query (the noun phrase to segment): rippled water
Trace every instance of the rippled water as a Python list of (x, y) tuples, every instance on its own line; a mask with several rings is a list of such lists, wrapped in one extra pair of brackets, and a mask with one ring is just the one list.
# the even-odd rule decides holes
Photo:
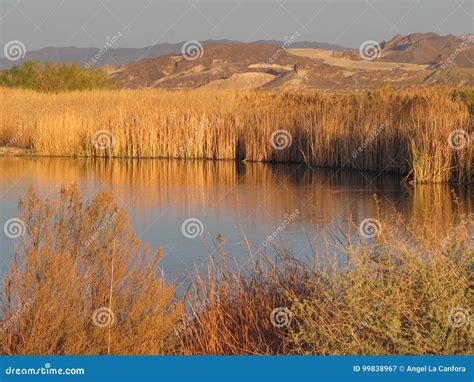
[[(151, 243), (152, 247), (163, 247), (165, 252), (162, 265), (169, 280), (182, 281), (193, 271), (206, 265), (210, 254), (220, 244), (228, 257), (234, 257), (241, 265), (249, 260), (249, 249), (253, 253), (270, 248), (266, 244), (282, 245), (300, 259), (311, 259), (316, 249), (320, 254), (339, 246), (338, 240), (344, 241), (344, 233), (356, 230), (362, 220), (377, 217), (379, 213), (390, 215), (395, 211), (415, 223), (429, 221), (432, 229), (439, 233), (440, 238), (447, 234), (455, 212), (459, 208), (466, 213), (474, 213), (474, 198), (472, 188), (442, 185), (412, 186), (403, 184), (398, 176), (315, 169), (301, 165), (237, 164), (233, 162), (158, 160), (127, 161), (123, 160), (98, 161), (61, 158), (0, 158), (0, 211), (2, 223), (16, 215), (19, 196), (25, 193), (29, 186), (34, 186), (41, 195), (56, 199), (61, 186), (77, 183), (87, 199), (100, 191), (112, 192), (117, 202), (129, 212), (136, 232), (141, 240)], [(0, 234), (1, 263), (0, 276), (4, 275), (12, 256), (13, 240)], [(183, 235), (182, 224), (188, 219), (197, 219), (195, 227), (203, 234), (194, 239)], [(458, 198), (458, 203), (454, 202), (453, 194)], [(191, 228), (187, 236), (194, 236)]]

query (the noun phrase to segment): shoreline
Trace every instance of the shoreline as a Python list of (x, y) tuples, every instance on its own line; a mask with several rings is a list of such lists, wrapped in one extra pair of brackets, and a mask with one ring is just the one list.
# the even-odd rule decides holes
[(25, 149), (13, 147), (4, 146), (0, 146), (0, 157), (18, 157), (35, 156), (29, 149)]
[(399, 174), (416, 183), (443, 183), (468, 184), (474, 182), (474, 127), (470, 122), (471, 115), (467, 104), (446, 90), (438, 89), (423, 89), (398, 92), (383, 90), (360, 94), (330, 95), (325, 94), (205, 92), (174, 93), (158, 91), (150, 93), (141, 89), (124, 93), (98, 90), (80, 93), (48, 94), (30, 93), (22, 90), (2, 89), (6, 111), (1, 128), (3, 145), (25, 147), (30, 149), (3, 148), (0, 155), (17, 156), (57, 156), (95, 158), (147, 158), (225, 160), (256, 162), (305, 164), (312, 167)]
[[(445, 245), (440, 245), (439, 237), (432, 229), (432, 215), (425, 216), (422, 223), (411, 224), (392, 212), (363, 220), (351, 244), (346, 246), (342, 254), (348, 261), (338, 268), (338, 247), (326, 246), (322, 252), (312, 250), (315, 263), (301, 262), (286, 249), (285, 243), (273, 242), (260, 252), (249, 246), (247, 254), (254, 261), (232, 267), (231, 257), (234, 252), (222, 241), (209, 251), (209, 265), (189, 283), (188, 293), (180, 296), (177, 281), (166, 281), (159, 261), (170, 253), (162, 246), (155, 250), (132, 227), (128, 208), (119, 204), (111, 193), (101, 193), (86, 201), (77, 185), (60, 190), (59, 200), (51, 202), (50, 195), (43, 197), (32, 188), (20, 199), (22, 215), (7, 227), (14, 235), (17, 229), (26, 232), (9, 272), (2, 291), (6, 295), (21, 296), (21, 300), (5, 299), (2, 308), (6, 322), (21, 312), (22, 319), (5, 328), (0, 344), (4, 352), (10, 354), (42, 354), (54, 347), (56, 353), (120, 354), (219, 355), (267, 354), (284, 355), (359, 353), (383, 354), (392, 353), (426, 354), (426, 343), (432, 343), (430, 354), (467, 354), (471, 348), (469, 340), (469, 280), (473, 245), (464, 226), (459, 230), (453, 220)], [(181, 226), (180, 238), (199, 241), (200, 220), (195, 218)], [(326, 267), (317, 261), (323, 254), (334, 255)], [(47, 333), (37, 341), (29, 341), (32, 333)], [(115, 278), (104, 281), (103, 275), (109, 273), (116, 268)], [(98, 291), (98, 297), (85, 293), (76, 293), (85, 290)], [(142, 346), (152, 338), (154, 347)], [(64, 304), (47, 304), (51, 301), (62, 301)], [(99, 331), (108, 324), (110, 331)], [(420, 312), (431, 312), (425, 318)], [(55, 332), (50, 328), (64, 328)]]
[(46, 158), (84, 160), (116, 160), (127, 161), (160, 160), (171, 161), (175, 160), (180, 161), (200, 161), (217, 163), (222, 162), (234, 162), (242, 165), (247, 164), (256, 164), (288, 166), (299, 166), (303, 165), (309, 169), (313, 169), (339, 171), (346, 171), (357, 174), (376, 174), (382, 176), (398, 176), (402, 183), (416, 185), (439, 185), (441, 184), (457, 186), (462, 185), (470, 186), (473, 182), (416, 182), (410, 179), (410, 172), (404, 173), (393, 171), (359, 170), (348, 167), (316, 166), (303, 162), (281, 161), (257, 160), (220, 159), (202, 158), (172, 157), (137, 157), (115, 156), (98, 156), (76, 155), (46, 155), (36, 153), (30, 149), (19, 148), (15, 147), (0, 146), (0, 158)]

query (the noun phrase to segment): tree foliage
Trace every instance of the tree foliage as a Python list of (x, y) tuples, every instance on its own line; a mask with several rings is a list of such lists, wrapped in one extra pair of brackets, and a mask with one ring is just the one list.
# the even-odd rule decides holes
[(0, 86), (7, 87), (15, 87), (31, 89), (44, 92), (53, 92), (75, 90), (83, 90), (101, 88), (109, 88), (114, 87), (114, 83), (107, 78), (107, 74), (104, 71), (90, 67), (86, 69), (77, 64), (69, 63), (60, 64), (56, 63), (47, 63), (45, 64), (31, 61), (27, 61), (19, 66), (15, 66), (7, 71), (0, 73)]

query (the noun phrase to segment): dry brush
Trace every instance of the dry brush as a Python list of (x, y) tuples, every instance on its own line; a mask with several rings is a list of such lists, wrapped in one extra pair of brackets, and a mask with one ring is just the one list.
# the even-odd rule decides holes
[(332, 94), (319, 92), (287, 93), (262, 92), (134, 90), (107, 91), (101, 90), (52, 94), (43, 94), (25, 90), (1, 89), (0, 94), (3, 110), (0, 128), (0, 145), (23, 148), (36, 155), (153, 158), (191, 158), (281, 162), (305, 162), (313, 166), (406, 174), (416, 182), (472, 182), (474, 177), (474, 131), (468, 107), (459, 97), (453, 97), (448, 89), (431, 89), (425, 88), (400, 91), (380, 90), (361, 93)]

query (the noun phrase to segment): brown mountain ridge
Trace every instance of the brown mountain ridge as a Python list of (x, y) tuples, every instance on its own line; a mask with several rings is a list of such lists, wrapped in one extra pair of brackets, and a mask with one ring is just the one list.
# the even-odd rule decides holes
[(473, 86), (473, 82), (474, 40), (473, 36), (458, 37), (453, 35), (441, 36), (434, 33), (417, 33), (407, 36), (396, 36), (390, 40), (380, 44), (381, 49), (379, 57), (374, 60), (368, 60), (352, 50), (334, 50), (315, 48), (296, 48), (292, 46), (280, 46), (250, 43), (214, 43), (203, 46), (197, 57), (190, 59), (182, 55), (168, 55), (157, 58), (143, 60), (119, 66), (110, 66), (104, 67), (113, 79), (125, 87), (186, 88), (245, 89), (259, 88), (300, 89), (310, 88), (323, 89), (364, 89), (388, 83), (397, 88), (420, 84), (428, 85), (445, 84), (460, 86)]

